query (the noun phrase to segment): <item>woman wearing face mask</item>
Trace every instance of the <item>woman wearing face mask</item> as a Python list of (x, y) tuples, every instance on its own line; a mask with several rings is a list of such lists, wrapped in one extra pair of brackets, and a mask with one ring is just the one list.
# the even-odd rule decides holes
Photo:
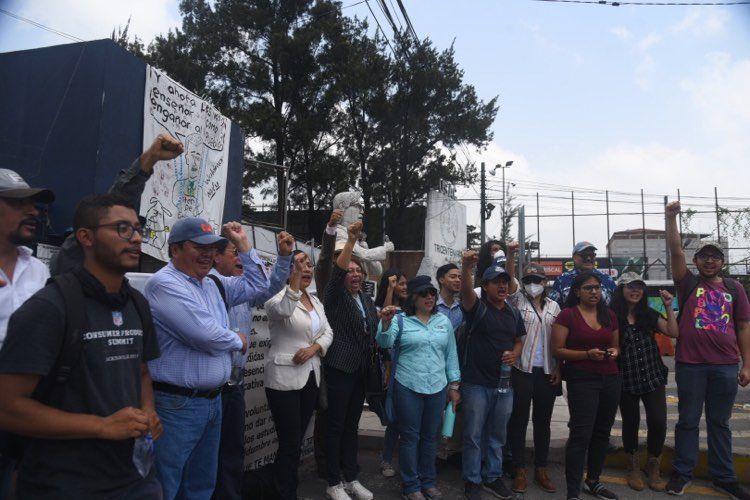
[(531, 404), (533, 400), (534, 463), (535, 467), (534, 480), (545, 491), (553, 493), (557, 490), (549, 477), (546, 468), (550, 442), (550, 425), (555, 399), (561, 392), (560, 368), (551, 350), (551, 338), (552, 326), (560, 310), (559, 304), (545, 296), (547, 282), (544, 267), (537, 263), (530, 263), (524, 268), (520, 291), (514, 279), (515, 269), (514, 254), (518, 244), (508, 244), (508, 258), (506, 269), (511, 276), (509, 288), (511, 293), (508, 301), (520, 311), (527, 333), (522, 339), (523, 345), (521, 356), (516, 360), (512, 374), (514, 400), (508, 431), (513, 463), (513, 478), (512, 489), (516, 492), (525, 492), (527, 488), (525, 453), (526, 432), (529, 420)]
[(666, 485), (660, 476), (660, 458), (666, 435), (666, 402), (665, 385), (667, 381), (667, 369), (662, 360), (654, 335), (657, 331), (675, 339), (678, 335), (678, 325), (672, 305), (673, 296), (665, 290), (659, 291), (667, 313), (667, 319), (649, 307), (645, 283), (638, 274), (629, 271), (621, 276), (614, 294), (611, 306), (619, 322), (621, 354), (619, 364), (623, 382), (620, 403), (620, 410), (622, 418), (622, 437), (625, 452), (629, 455), (627, 482), (632, 489), (639, 491), (645, 488), (640, 466), (640, 457), (638, 453), (638, 433), (640, 418), (640, 400), (645, 408), (648, 431), (647, 441), (648, 457), (646, 469), (648, 487), (656, 491), (663, 491)]

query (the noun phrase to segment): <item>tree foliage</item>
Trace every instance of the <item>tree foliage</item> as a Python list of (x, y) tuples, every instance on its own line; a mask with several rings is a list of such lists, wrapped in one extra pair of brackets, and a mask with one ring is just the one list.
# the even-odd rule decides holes
[(464, 144), (482, 148), (493, 138), (490, 129), (498, 110), (496, 97), (483, 103), (472, 86), (465, 83), (452, 46), (440, 52), (429, 39), (418, 41), (404, 32), (392, 38), (393, 54), (382, 36), (372, 34), (367, 22), (342, 16), (340, 2), (319, 0), (182, 0), (180, 6), (183, 18), (181, 28), (157, 37), (146, 50), (138, 39), (129, 43), (127, 29), (112, 33), (117, 43), (162, 69), (189, 88), (208, 99), (247, 132), (246, 157), (289, 167), (289, 192), (285, 194), (282, 172), (248, 163), (244, 179), (246, 188), (263, 186), (263, 197), (288, 199), (290, 206), (313, 211), (328, 208), (335, 193), (355, 185), (362, 190), (366, 208), (388, 206), (401, 209), (423, 201), (440, 180), (462, 184), (475, 181), (474, 165), (459, 162), (454, 151)]

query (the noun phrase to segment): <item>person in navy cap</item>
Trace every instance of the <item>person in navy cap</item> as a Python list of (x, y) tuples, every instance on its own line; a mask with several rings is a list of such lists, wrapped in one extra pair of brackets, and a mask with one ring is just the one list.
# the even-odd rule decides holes
[(572, 255), (574, 266), (572, 270), (564, 273), (556, 279), (549, 294), (549, 298), (557, 302), (562, 309), (566, 301), (571, 287), (576, 277), (580, 272), (589, 271), (600, 277), (602, 288), (602, 299), (605, 304), (609, 304), (616, 288), (616, 283), (610, 275), (602, 272), (595, 268), (596, 260), (596, 252), (597, 248), (591, 243), (587, 241), (582, 241), (575, 244)]
[(399, 465), (403, 486), (403, 496), (408, 500), (442, 499), (442, 493), (436, 487), (437, 474), (436, 470), (437, 434), (446, 400), (446, 387), (454, 409), (460, 400), (459, 389), (460, 372), (453, 327), (448, 317), (437, 311), (437, 290), (432, 284), (430, 276), (420, 275), (407, 282), (407, 300), (402, 304), (403, 315), (393, 322), (397, 307), (389, 305), (381, 309), (381, 318), (376, 339), (381, 348), (394, 348), (391, 389), (396, 415), (396, 423), (400, 435), (399, 456)]
[[(243, 270), (242, 276), (231, 277), (217, 276), (224, 290), (225, 302), (216, 281), (207, 278), (218, 250), (228, 240), (215, 234), (212, 226), (204, 219), (191, 217), (178, 220), (172, 228), (168, 241), (171, 261), (148, 281), (144, 292), (150, 304), (162, 356), (148, 363), (153, 378), (155, 405), (165, 430), (163, 438), (155, 443), (155, 465), (166, 499), (210, 499), (215, 486), (222, 419), (222, 390), (231, 376), (231, 352), (247, 350), (246, 332), (237, 333), (230, 328), (227, 308), (246, 302), (254, 302), (257, 297), (266, 294), (269, 284), (262, 263), (252, 248), (241, 225), (235, 221), (224, 225), (223, 232), (238, 251)], [(278, 238), (279, 254), (277, 265), (289, 271), (294, 239), (283, 231)]]
[(464, 253), (462, 261), (461, 304), (466, 322), (466, 327), (459, 342), (463, 423), (463, 454), (462, 461), (465, 495), (468, 500), (480, 500), (482, 488), (502, 499), (511, 499), (513, 494), (502, 481), (502, 449), (505, 444), (507, 425), (512, 412), (513, 390), (502, 385), (504, 372), (510, 374), (509, 368), (521, 353), (522, 345), (521, 339), (526, 333), (524, 323), (518, 311), (508, 303), (510, 276), (504, 268), (495, 263), (486, 268), (481, 277), (481, 291), (479, 296), (474, 292), (472, 281), (472, 271), (479, 259), (476, 251), (470, 249)]

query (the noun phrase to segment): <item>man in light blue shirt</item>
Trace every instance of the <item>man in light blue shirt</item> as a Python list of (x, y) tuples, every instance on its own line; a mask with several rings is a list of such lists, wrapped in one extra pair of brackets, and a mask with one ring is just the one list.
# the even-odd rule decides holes
[[(245, 396), (244, 385), (240, 383), (235, 385), (226, 385), (222, 394), (222, 420), (216, 486), (213, 496), (213, 500), (241, 500), (244, 458), (245, 406)], [(228, 309), (229, 326), (235, 331), (252, 332), (252, 308), (261, 306), (269, 299), (280, 291), (286, 284), (290, 269), (289, 265), (284, 265), (283, 260), (277, 260), (270, 277), (270, 286), (260, 293), (250, 302), (240, 303)], [(218, 251), (214, 259), (214, 267), (208, 275), (217, 280), (221, 277), (242, 276), (245, 270), (239, 256), (239, 249), (231, 242), (227, 242), (226, 246)], [(286, 235), (285, 240), (293, 240), (291, 235)]]
[[(150, 304), (162, 356), (149, 364), (154, 386), (156, 408), (165, 430), (163, 438), (155, 442), (157, 474), (162, 484), (165, 499), (210, 499), (215, 486), (222, 415), (221, 392), (231, 373), (231, 352), (247, 349), (246, 338), (230, 329), (228, 312), (217, 285), (205, 276), (210, 272), (218, 246), (227, 240), (214, 234), (212, 226), (201, 218), (183, 218), (174, 223), (168, 242), (171, 261), (148, 281), (144, 292)], [(242, 277), (219, 277), (229, 306), (250, 302), (267, 292), (269, 284), (257, 254), (250, 246), (247, 236), (239, 223), (234, 222), (224, 225), (224, 232), (238, 250), (243, 269)], [(280, 233), (278, 265), (290, 269), (292, 244), (286, 233)]]

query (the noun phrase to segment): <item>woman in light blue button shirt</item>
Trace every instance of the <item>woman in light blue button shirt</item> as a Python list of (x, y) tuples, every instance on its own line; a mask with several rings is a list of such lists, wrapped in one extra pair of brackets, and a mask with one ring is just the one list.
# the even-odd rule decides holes
[(446, 399), (446, 385), (450, 388), (448, 394), (454, 406), (459, 402), (458, 384), (460, 373), (453, 327), (446, 316), (437, 312), (436, 298), (437, 293), (428, 276), (417, 276), (407, 283), (408, 298), (402, 307), (403, 313), (402, 322), (395, 318), (396, 308), (392, 306), (383, 308), (376, 340), (382, 348), (396, 347), (398, 353), (394, 369), (393, 399), (400, 438), (399, 453), (399, 466), (404, 488), (404, 497), (408, 500), (441, 499), (442, 495), (436, 487), (436, 438)]

